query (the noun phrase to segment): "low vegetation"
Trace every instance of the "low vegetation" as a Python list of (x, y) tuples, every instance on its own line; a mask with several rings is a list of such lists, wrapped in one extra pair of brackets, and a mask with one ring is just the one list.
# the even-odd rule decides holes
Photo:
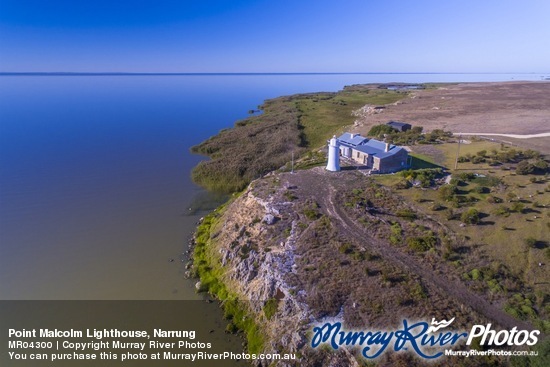
[[(288, 170), (292, 169), (289, 164), (293, 154), (297, 162), (295, 169), (307, 168), (320, 164), (319, 157), (311, 150), (322, 147), (328, 138), (343, 127), (352, 124), (354, 120), (351, 112), (367, 104), (385, 104), (392, 103), (407, 96), (407, 92), (378, 90), (368, 86), (350, 86), (337, 93), (314, 93), (275, 98), (267, 101), (261, 107), (263, 113), (237, 122), (233, 128), (223, 130), (217, 135), (191, 148), (192, 152), (208, 156), (210, 160), (201, 162), (192, 172), (192, 178), (195, 183), (213, 191), (228, 193), (242, 190), (251, 181), (271, 171), (284, 167)], [(306, 154), (303, 161), (297, 160)]]
[[(439, 220), (448, 224), (450, 230), (463, 238), (458, 252), (456, 243), (442, 253), (444, 259), (464, 268), (462, 278), (471, 283), (472, 288), (492, 299), (503, 302), (503, 309), (512, 316), (529, 321), (542, 330), (550, 331), (548, 297), (546, 263), (550, 255), (550, 197), (547, 190), (550, 180), (547, 160), (535, 150), (523, 150), (502, 144), (484, 141), (475, 141), (461, 145), (462, 158), (457, 170), (442, 170), (441, 175), (432, 177), (421, 170), (402, 171), (398, 177), (381, 178), (377, 180), (391, 186), (409, 201)], [(443, 152), (447, 166), (454, 166), (457, 144), (439, 144), (430, 150), (418, 149), (424, 154), (423, 159), (433, 162)], [(406, 239), (409, 248), (422, 252), (430, 248), (421, 241), (421, 236)], [(465, 251), (476, 254), (487, 261), (465, 261)], [(391, 244), (397, 240), (395, 228), (388, 236)], [(451, 176), (444, 181), (439, 177), (446, 174)]]
[(401, 132), (385, 124), (372, 126), (367, 135), (393, 144), (400, 145), (429, 144), (439, 144), (452, 138), (452, 132), (439, 129), (435, 129), (428, 133), (423, 134), (423, 126), (415, 126), (409, 130)]

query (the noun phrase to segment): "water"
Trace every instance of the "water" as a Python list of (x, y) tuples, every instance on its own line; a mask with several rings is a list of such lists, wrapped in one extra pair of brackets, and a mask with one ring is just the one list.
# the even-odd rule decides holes
[(189, 211), (206, 193), (190, 181), (190, 170), (202, 157), (189, 154), (189, 148), (246, 116), (248, 110), (256, 108), (264, 99), (301, 92), (336, 91), (349, 84), (385, 82), (436, 82), (471, 81), (541, 80), (541, 74), (368, 74), (346, 75), (190, 75), (168, 76), (0, 76), (0, 300), (43, 300), (146, 300), (197, 299), (192, 282), (184, 278), (183, 252), (187, 249), (187, 241), (203, 211)]

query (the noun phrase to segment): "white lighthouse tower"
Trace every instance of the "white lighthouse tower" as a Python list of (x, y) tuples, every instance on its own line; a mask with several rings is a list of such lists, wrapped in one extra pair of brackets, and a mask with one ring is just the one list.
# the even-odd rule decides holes
[(336, 136), (332, 136), (334, 137), (329, 141), (328, 148), (328, 162), (326, 168), (326, 170), (336, 172), (336, 171), (340, 171), (339, 158), (339, 146), (340, 144)]

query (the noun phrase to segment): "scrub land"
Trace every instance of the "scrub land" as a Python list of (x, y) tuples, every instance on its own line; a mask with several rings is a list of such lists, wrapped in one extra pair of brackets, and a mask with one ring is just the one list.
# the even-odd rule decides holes
[[(550, 295), (550, 182), (547, 158), (550, 137), (520, 139), (451, 135), (460, 132), (531, 134), (544, 133), (549, 126), (550, 108), (547, 102), (550, 83), (521, 83), (517, 82), (415, 86), (399, 85), (373, 85), (351, 86), (338, 93), (303, 94), (266, 101), (261, 115), (249, 117), (192, 149), (212, 159), (199, 165), (192, 174), (196, 182), (215, 191), (236, 192), (230, 201), (203, 219), (195, 237), (193, 273), (200, 277), (199, 290), (212, 293), (222, 301), (230, 332), (245, 331), (249, 352), (298, 352), (300, 365), (369, 364), (355, 351), (312, 350), (307, 346), (312, 324), (331, 317), (340, 317), (349, 328), (383, 330), (399, 324), (402, 319), (456, 319), (454, 327), (468, 329), (471, 325), (490, 323), (504, 329), (518, 328), (549, 333)], [(351, 164), (338, 173), (324, 171), (326, 156), (324, 146), (327, 138), (347, 130), (377, 137), (383, 129), (375, 126), (393, 119), (424, 127), (408, 133), (387, 132), (386, 139), (409, 146), (413, 160), (413, 169), (394, 174), (367, 176)], [(467, 359), (442, 359), (433, 365), (535, 365), (548, 358), (549, 341), (541, 341), (536, 347), (541, 357), (515, 359), (501, 356), (486, 356)], [(375, 362), (384, 365), (424, 365), (410, 353), (386, 353)]]

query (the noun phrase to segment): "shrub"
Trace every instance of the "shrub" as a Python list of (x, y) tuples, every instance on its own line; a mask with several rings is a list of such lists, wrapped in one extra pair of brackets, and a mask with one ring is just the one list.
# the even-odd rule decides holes
[(286, 199), (290, 201), (293, 201), (298, 198), (290, 191), (286, 191), (283, 195)]
[(426, 236), (420, 237), (408, 237), (407, 242), (408, 247), (415, 251), (420, 252), (426, 251), (434, 247), (437, 241), (437, 240), (433, 233), (429, 232)]
[(527, 246), (531, 248), (535, 248), (537, 243), (537, 242), (536, 238), (530, 236), (525, 239), (524, 242)]
[(456, 174), (456, 177), (461, 180), (465, 181), (469, 181), (475, 178), (475, 176), (473, 173), (469, 172), (463, 172)]
[(369, 136), (377, 136), (375, 137), (381, 136), (384, 134), (391, 134), (397, 132), (397, 130), (392, 128), (391, 126), (384, 124), (379, 124), (381, 125), (376, 125), (371, 128), (367, 134)]
[(339, 252), (343, 254), (349, 254), (354, 252), (353, 249), (353, 247), (348, 243), (343, 243), (339, 248)]
[(548, 163), (544, 160), (542, 159), (538, 159), (533, 165), (534, 168), (537, 173), (542, 174), (546, 173), (547, 172), (549, 167)]
[(472, 280), (479, 280), (481, 279), (483, 274), (482, 273), (479, 269), (473, 269), (470, 273)]
[(438, 195), (441, 199), (445, 201), (449, 201), (453, 199), (453, 198), (457, 192), (458, 191), (456, 186), (452, 185), (443, 185), (445, 186), (441, 186), (438, 190)]
[(474, 192), (481, 194), (483, 194), (489, 192), (488, 188), (487, 188), (483, 186), (477, 186), (474, 188)]
[(525, 205), (523, 203), (519, 202), (514, 202), (511, 206), (511, 211), (519, 213), (522, 213), (525, 207)]
[(522, 175), (526, 175), (532, 173), (535, 169), (535, 168), (532, 164), (527, 161), (521, 161), (516, 167), (516, 173)]
[(399, 244), (402, 240), (402, 230), (399, 224), (400, 223), (394, 223), (390, 228), (391, 232), (390, 239), (390, 243), (394, 245), (395, 245)]
[(478, 156), (474, 156), (472, 159), (472, 163), (477, 164), (484, 162), (485, 162), (485, 158)]
[(513, 192), (508, 192), (506, 196), (507, 196), (507, 197), (510, 202), (518, 198), (517, 194)]
[(480, 218), (478, 210), (474, 208), (470, 208), (461, 214), (461, 220), (463, 223), (470, 224), (478, 224), (480, 220)]
[(405, 218), (411, 220), (413, 220), (417, 218), (417, 215), (410, 209), (401, 209), (396, 211), (395, 215), (399, 217)]
[(503, 205), (500, 205), (493, 213), (498, 216), (509, 216), (510, 212), (510, 209), (507, 207)]
[(411, 187), (412, 185), (409, 181), (405, 179), (401, 179), (401, 180), (397, 182), (394, 186), (397, 189), (407, 189)]
[(500, 198), (495, 196), (488, 196), (487, 198), (487, 202), (492, 203), (501, 203), (504, 201)]
[(319, 218), (321, 216), (320, 215), (317, 209), (318, 209), (318, 204), (316, 203), (314, 203), (309, 206), (309, 207), (304, 209), (303, 212), (306, 217), (310, 220), (315, 220)]

